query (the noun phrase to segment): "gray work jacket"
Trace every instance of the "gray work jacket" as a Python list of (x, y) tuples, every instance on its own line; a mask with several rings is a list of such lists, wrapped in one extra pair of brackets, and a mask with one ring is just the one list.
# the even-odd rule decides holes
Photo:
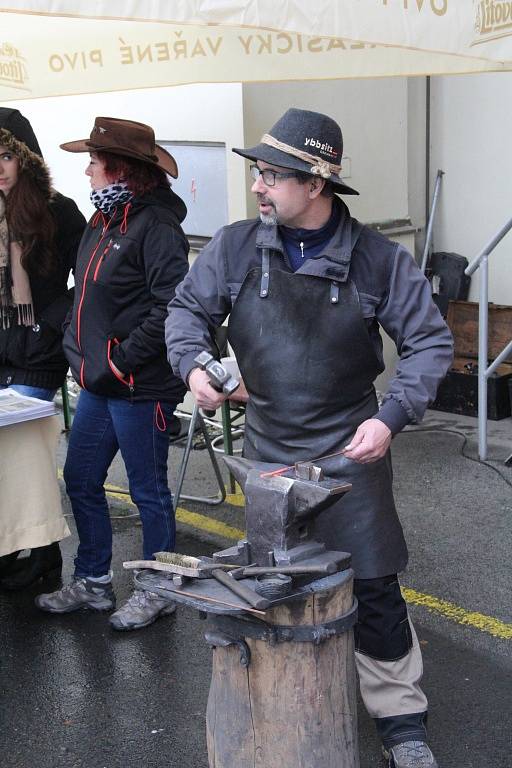
[[(342, 201), (335, 197), (334, 202), (341, 210), (340, 224), (328, 245), (320, 254), (305, 261), (297, 272), (342, 282), (352, 280), (357, 290), (361, 309), (374, 348), (384, 367), (380, 326), (394, 340), (399, 356), (397, 368), (389, 382), (377, 417), (395, 434), (407, 424), (420, 422), (430, 402), (434, 400), (438, 386), (448, 370), (453, 358), (453, 341), (450, 331), (432, 300), (430, 285), (407, 250), (365, 226), (352, 250), (352, 231), (355, 221)], [(194, 358), (200, 351), (212, 349), (212, 330), (223, 323), (229, 314), (248, 271), (261, 265), (261, 248), (272, 250), (272, 266), (291, 271), (277, 226), (264, 225), (257, 219), (236, 222), (220, 229), (200, 254), (170, 303), (166, 327), (166, 343), (170, 363), (175, 373), (187, 381), (190, 371), (195, 367)]]

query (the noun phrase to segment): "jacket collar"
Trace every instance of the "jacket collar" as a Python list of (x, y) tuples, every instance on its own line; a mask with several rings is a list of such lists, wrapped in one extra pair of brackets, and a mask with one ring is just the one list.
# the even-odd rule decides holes
[[(339, 198), (335, 197), (332, 204), (339, 206), (341, 215), (339, 224), (333, 236), (325, 248), (320, 254), (306, 260), (296, 273), (314, 276), (325, 277), (342, 282), (347, 280), (351, 259), (352, 251), (360, 225), (350, 215), (348, 208)], [(267, 249), (280, 252), (284, 257), (285, 251), (279, 232), (278, 225), (266, 225), (260, 222), (256, 234), (256, 249)]]

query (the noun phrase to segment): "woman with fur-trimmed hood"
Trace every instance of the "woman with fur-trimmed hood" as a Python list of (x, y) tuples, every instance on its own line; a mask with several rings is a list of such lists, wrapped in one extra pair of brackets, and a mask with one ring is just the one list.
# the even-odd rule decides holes
[[(64, 382), (68, 366), (62, 347), (62, 324), (73, 301), (73, 291), (68, 289), (68, 278), (75, 265), (77, 250), (86, 221), (74, 202), (52, 189), (49, 170), (44, 162), (37, 139), (28, 120), (16, 109), (0, 108), (0, 388), (11, 387), (22, 394), (51, 400)], [(10, 565), (0, 558), (1, 587), (22, 588), (47, 572), (60, 569), (61, 561), (58, 543), (32, 549), (30, 558), (15, 563), (16, 552), (9, 556)]]

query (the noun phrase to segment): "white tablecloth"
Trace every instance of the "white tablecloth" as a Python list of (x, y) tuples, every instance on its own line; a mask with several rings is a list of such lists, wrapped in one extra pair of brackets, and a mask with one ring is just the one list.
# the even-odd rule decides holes
[(19, 550), (47, 545), (71, 534), (62, 512), (60, 491), (57, 479), (56, 448), (61, 423), (56, 415), (0, 428), (0, 556)]

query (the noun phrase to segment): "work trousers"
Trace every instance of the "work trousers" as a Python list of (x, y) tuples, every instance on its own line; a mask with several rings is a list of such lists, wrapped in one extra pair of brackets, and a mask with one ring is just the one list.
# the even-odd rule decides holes
[(144, 559), (152, 559), (157, 551), (173, 551), (175, 540), (175, 522), (172, 498), (168, 483), (167, 470), (170, 425), (176, 405), (151, 401), (133, 402), (124, 399), (99, 396), (83, 390), (80, 395), (72, 426), (64, 472), (64, 477), (79, 535), (79, 545), (75, 562), (75, 577), (99, 577), (109, 573), (112, 554), (112, 529), (104, 485), (109, 468), (119, 449), (127, 471), (130, 495), (138, 509), (142, 523)]
[(354, 632), (357, 671), (359, 676), (362, 699), (368, 712), (374, 720), (383, 745), (387, 748), (404, 741), (415, 740), (426, 741), (427, 699), (420, 686), (423, 669), (420, 647), (403, 598), (397, 576), (393, 574), (379, 579), (354, 580), (354, 593), (358, 600), (358, 620)]

